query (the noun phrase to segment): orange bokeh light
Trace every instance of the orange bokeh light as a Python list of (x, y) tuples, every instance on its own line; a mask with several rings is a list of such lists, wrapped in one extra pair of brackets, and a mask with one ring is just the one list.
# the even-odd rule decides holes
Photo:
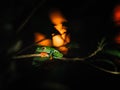
[(50, 12), (49, 16), (51, 21), (54, 25), (54, 28), (61, 34), (57, 35), (54, 35), (53, 33), (52, 42), (53, 40), (53, 44), (55, 47), (59, 47), (65, 45), (70, 42), (70, 36), (66, 34), (67, 30), (66, 28), (68, 27), (64, 26), (63, 27), (63, 22), (67, 22), (67, 21), (60, 11), (56, 10), (54, 10)]
[[(41, 33), (36, 32), (35, 34), (34, 32), (35, 38), (35, 42), (38, 42), (37, 45), (48, 46), (52, 46), (52, 42), (51, 39), (47, 39), (45, 35)], [(40, 41), (40, 42), (39, 43), (39, 41)]]
[(117, 35), (116, 35), (115, 39), (115, 43), (120, 44), (120, 33)]
[(61, 12), (57, 10), (54, 10), (49, 13), (49, 17), (51, 21), (54, 25), (57, 25), (67, 21), (64, 17)]
[(54, 25), (53, 27), (60, 33), (56, 35), (55, 33), (50, 34), (52, 35), (52, 38), (50, 39), (46, 39), (46, 36), (43, 34), (35, 32), (37, 33), (34, 33), (35, 37), (35, 42), (42, 41), (38, 43), (38, 45), (49, 46), (54, 46), (55, 47), (64, 54), (67, 54), (68, 50), (68, 48), (64, 45), (67, 45), (70, 41), (70, 35), (67, 34), (67, 27), (65, 26), (63, 26), (63, 22), (67, 22), (67, 21), (60, 11), (56, 10), (54, 10), (50, 12), (49, 17), (51, 21)]
[(120, 5), (117, 5), (114, 10), (113, 17), (115, 24), (120, 26)]

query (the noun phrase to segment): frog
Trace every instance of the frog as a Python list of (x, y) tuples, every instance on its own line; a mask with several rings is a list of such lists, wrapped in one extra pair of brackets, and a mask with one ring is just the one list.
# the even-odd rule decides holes
[(53, 47), (49, 46), (41, 46), (37, 45), (37, 47), (35, 51), (35, 54), (40, 54), (40, 56), (38, 57), (34, 57), (33, 60), (33, 65), (35, 65), (40, 62), (43, 62), (49, 60), (54, 60), (52, 59), (56, 60), (54, 59), (59, 59), (63, 57), (63, 55), (60, 51)]

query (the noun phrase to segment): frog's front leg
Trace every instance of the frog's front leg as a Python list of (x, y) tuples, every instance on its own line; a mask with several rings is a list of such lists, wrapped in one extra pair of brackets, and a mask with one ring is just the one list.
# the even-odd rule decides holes
[(53, 58), (58, 59), (58, 58), (62, 58), (63, 56), (63, 54), (57, 50), (54, 50), (53, 53)]

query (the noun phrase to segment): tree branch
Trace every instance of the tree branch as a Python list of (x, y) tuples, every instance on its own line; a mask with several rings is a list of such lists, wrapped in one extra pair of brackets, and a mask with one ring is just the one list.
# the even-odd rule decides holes
[[(86, 60), (84, 59), (90, 58), (96, 55), (96, 54), (102, 50), (103, 50), (103, 48), (105, 45), (104, 41), (106, 40), (103, 38), (100, 43), (99, 41), (98, 44), (97, 50), (96, 50), (92, 53), (89, 55), (88, 56), (79, 58), (80, 57), (70, 58), (64, 58), (66, 57), (60, 58), (56, 58), (54, 59), (65, 60), (81, 60), (79, 61)], [(24, 55), (14, 56), (13, 59), (17, 59), (24, 58), (36, 57), (40, 57), (40, 54), (26, 54), (28, 55)]]

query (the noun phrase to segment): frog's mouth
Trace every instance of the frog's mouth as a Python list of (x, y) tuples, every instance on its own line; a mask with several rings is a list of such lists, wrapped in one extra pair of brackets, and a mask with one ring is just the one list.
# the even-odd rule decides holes
[(40, 52), (40, 57), (49, 57), (49, 54), (46, 52)]

